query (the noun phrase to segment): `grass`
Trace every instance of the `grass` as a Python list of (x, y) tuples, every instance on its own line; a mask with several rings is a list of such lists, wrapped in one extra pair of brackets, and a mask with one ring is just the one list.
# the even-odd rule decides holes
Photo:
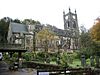
[(70, 64), (68, 65), (74, 68), (81, 67), (81, 61), (79, 59), (75, 59), (72, 64)]
[[(77, 59), (75, 59), (74, 58), (73, 63), (68, 63), (69, 66), (75, 68), (83, 67), (81, 65), (81, 60)], [(90, 65), (90, 60), (88, 58), (86, 61), (87, 66), (88, 65)], [(51, 61), (50, 64), (58, 64), (54, 61)]]
[[(68, 65), (74, 68), (82, 67), (81, 64), (81, 60), (77, 59), (74, 59), (72, 64), (70, 64)], [(89, 67), (90, 65), (90, 59), (87, 59), (86, 62), (86, 67)]]
[(58, 64), (56, 62), (52, 61), (51, 60), (50, 64)]
[[(79, 59), (75, 59), (72, 64), (68, 64), (69, 66), (74, 68), (81, 67), (83, 67), (81, 65), (81, 61)], [(58, 64), (54, 61), (51, 61), (50, 64)]]

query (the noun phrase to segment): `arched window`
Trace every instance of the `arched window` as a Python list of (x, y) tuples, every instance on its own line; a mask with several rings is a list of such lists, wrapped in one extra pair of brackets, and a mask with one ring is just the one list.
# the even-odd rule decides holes
[(76, 23), (77, 22), (73, 21), (73, 28), (76, 28)]
[(68, 24), (67, 25), (69, 29), (70, 26), (70, 22), (68, 20)]

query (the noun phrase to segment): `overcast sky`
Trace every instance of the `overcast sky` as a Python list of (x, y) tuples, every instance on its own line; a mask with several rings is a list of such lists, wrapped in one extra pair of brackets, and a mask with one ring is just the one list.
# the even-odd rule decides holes
[(13, 19), (17, 19), (15, 18), (22, 20), (27, 18), (37, 20), (44, 24), (50, 24), (62, 29), (63, 29), (64, 26), (63, 21), (63, 10), (67, 13), (70, 6), (72, 12), (76, 11), (74, 10), (76, 9), (78, 17), (78, 22), (79, 26), (84, 25), (88, 30), (93, 24), (95, 19), (99, 16), (100, 16), (100, 0), (0, 0), (0, 18), (7, 17), (11, 17)]

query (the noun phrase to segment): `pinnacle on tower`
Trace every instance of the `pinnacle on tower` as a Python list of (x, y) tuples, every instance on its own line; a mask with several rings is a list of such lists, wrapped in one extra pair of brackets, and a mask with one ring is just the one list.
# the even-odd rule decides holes
[(71, 12), (70, 6), (69, 8), (69, 12)]
[(64, 16), (65, 15), (65, 11), (63, 11)]
[(75, 10), (75, 15), (76, 13), (76, 8)]

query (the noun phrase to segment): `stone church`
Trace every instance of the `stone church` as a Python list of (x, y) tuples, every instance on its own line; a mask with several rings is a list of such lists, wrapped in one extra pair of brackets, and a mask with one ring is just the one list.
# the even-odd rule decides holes
[(65, 29), (60, 29), (54, 26), (50, 25), (40, 25), (42, 24), (38, 25), (37, 24), (35, 25), (27, 25), (16, 23), (10, 22), (9, 27), (7, 41), (8, 39), (8, 43), (15, 44), (19, 44), (24, 48), (30, 48), (28, 49), (33, 50), (33, 40), (37, 42), (35, 43), (35, 47), (40, 50), (41, 49), (42, 50), (44, 50), (40, 48), (43, 48), (39, 46), (42, 46), (40, 45), (42, 42), (41, 43), (39, 42), (38, 44), (37, 40), (38, 40), (40, 39), (36, 39), (34, 40), (33, 37), (37, 37), (34, 35), (36, 34), (31, 31), (39, 30), (38, 31), (38, 32), (42, 30), (43, 28), (47, 28), (50, 31), (54, 32), (56, 34), (54, 39), (49, 41), (48, 48), (49, 50), (49, 47), (51, 51), (54, 51), (58, 49), (57, 46), (58, 48), (58, 43), (59, 41), (60, 49), (61, 49), (65, 51), (75, 50), (79, 49), (79, 30), (77, 16), (76, 9), (74, 13), (72, 13), (70, 7), (68, 13), (63, 12), (64, 28)]

